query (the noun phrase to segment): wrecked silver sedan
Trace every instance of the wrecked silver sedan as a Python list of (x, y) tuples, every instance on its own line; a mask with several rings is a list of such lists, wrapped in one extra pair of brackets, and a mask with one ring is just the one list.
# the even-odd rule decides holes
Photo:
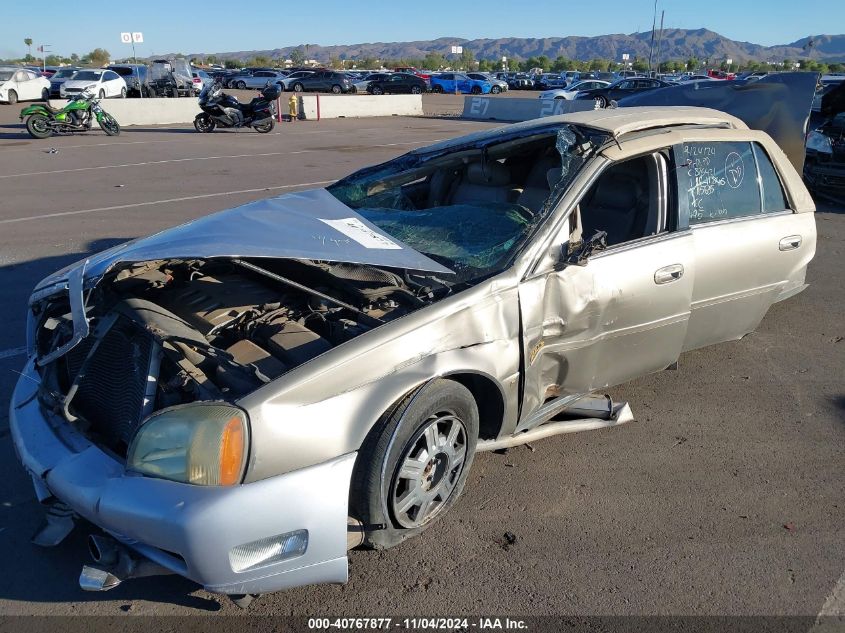
[(138, 574), (177, 573), (245, 605), (251, 595), (307, 584), (347, 581), (347, 549), (358, 544), (384, 549), (423, 531), (455, 504), (477, 451), (507, 447), (553, 434), (612, 426), (633, 419), (629, 406), (591, 393), (674, 364), (683, 351), (739, 338), (754, 330), (772, 304), (802, 291), (816, 240), (812, 201), (792, 164), (771, 138), (729, 115), (701, 108), (629, 108), (571, 114), (513, 125), (437, 144), (354, 174), (329, 187), (259, 201), (113, 248), (45, 279), (30, 297), (29, 358), (10, 405), (11, 428), (17, 452), (49, 514), (35, 542), (55, 546), (82, 516), (105, 532), (89, 539), (95, 563), (82, 569), (82, 588), (102, 591)]

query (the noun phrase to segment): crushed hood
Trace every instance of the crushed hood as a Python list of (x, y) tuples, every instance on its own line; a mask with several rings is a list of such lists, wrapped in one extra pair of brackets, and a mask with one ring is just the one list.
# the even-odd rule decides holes
[(757, 81), (747, 82), (718, 80), (689, 82), (681, 85), (642, 92), (619, 100), (619, 107), (642, 106), (703, 106), (726, 112), (744, 121), (750, 128), (764, 131), (770, 135), (786, 154), (798, 172), (802, 172), (805, 153), (804, 143), (818, 76), (816, 73), (802, 72), (770, 74)]
[[(341, 202), (325, 189), (314, 189), (261, 200), (206, 216), (150, 236), (130, 241), (93, 255), (85, 263), (84, 278), (86, 282), (96, 281), (117, 264), (163, 259), (228, 257), (306, 259), (388, 267), (443, 274), (453, 274), (450, 270), (389, 235)], [(81, 261), (48, 277), (37, 286), (36, 290), (68, 278), (68, 271), (80, 266)]]
[(453, 274), (450, 270), (389, 235), (342, 203), (325, 189), (314, 189), (261, 200), (207, 216), (144, 238), (133, 240), (96, 254), (48, 276), (36, 286), (35, 291), (60, 284), (68, 288), (74, 327), (74, 339), (39, 362), (43, 364), (67, 352), (89, 333), (83, 299), (83, 289), (92, 287), (111, 269), (119, 264), (163, 259), (258, 258), (306, 259), (387, 267), (442, 274)]

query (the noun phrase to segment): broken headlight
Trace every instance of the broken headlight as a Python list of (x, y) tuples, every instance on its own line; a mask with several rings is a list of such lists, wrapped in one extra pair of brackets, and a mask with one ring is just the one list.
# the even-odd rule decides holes
[(164, 410), (152, 415), (142, 424), (131, 443), (127, 458), (127, 468), (146, 475), (186, 483), (201, 485), (234, 485), (241, 481), (246, 463), (248, 440), (248, 428), (246, 413), (233, 406), (221, 403), (195, 403)]

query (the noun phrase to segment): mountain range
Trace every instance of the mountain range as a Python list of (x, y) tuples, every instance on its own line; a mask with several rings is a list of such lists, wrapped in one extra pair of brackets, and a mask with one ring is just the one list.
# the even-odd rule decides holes
[[(522, 59), (544, 55), (552, 59), (561, 56), (572, 59), (587, 60), (597, 58), (621, 61), (621, 54), (628, 53), (631, 59), (648, 57), (652, 35), (650, 31), (630, 34), (613, 34), (590, 37), (577, 36), (538, 38), (469, 39), (446, 37), (436, 39), (405, 42), (380, 42), (344, 45), (305, 44), (274, 49), (213, 53), (220, 59), (233, 59), (244, 60), (260, 55), (273, 59), (288, 58), (293, 50), (301, 47), (307, 58), (326, 62), (333, 57), (341, 59), (420, 59), (430, 52), (448, 54), (454, 45), (459, 45), (472, 52), (476, 59), (500, 59), (504, 57)], [(661, 60), (696, 57), (702, 60), (720, 61), (729, 58), (737, 62), (752, 60), (781, 62), (785, 59), (795, 60), (805, 58), (828, 62), (845, 62), (845, 35), (814, 35), (788, 44), (769, 46), (732, 40), (710, 30), (702, 29), (664, 29), (660, 54)], [(195, 53), (190, 55), (203, 57), (207, 53)]]

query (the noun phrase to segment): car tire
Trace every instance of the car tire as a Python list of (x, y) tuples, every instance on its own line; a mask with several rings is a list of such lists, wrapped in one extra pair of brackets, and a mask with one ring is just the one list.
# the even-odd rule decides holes
[(384, 90), (381, 87), (375, 86), (371, 88), (371, 93), (374, 95), (380, 95), (384, 94)]
[(415, 85), (411, 87), (410, 92), (413, 94), (421, 94), (422, 90), (420, 86)]
[(302, 83), (298, 82), (293, 85), (293, 91), (296, 92), (302, 92), (304, 91), (304, 87)]
[(386, 549), (422, 532), (446, 514), (460, 495), (473, 460), (478, 437), (479, 417), (476, 402), (467, 388), (457, 382), (446, 379), (435, 379), (407, 395), (378, 421), (361, 446), (352, 477), (350, 497), (350, 514), (364, 524), (364, 546), (376, 549)]
[(478, 95), (482, 93), (482, 88), (479, 86), (472, 86), (471, 90), (471, 94)]
[(127, 96), (127, 92), (126, 88), (121, 88), (120, 97), (120, 98), (125, 99)]
[(498, 94), (501, 92), (501, 88), (499, 86), (495, 85), (491, 87), (491, 93), (494, 94)]
[(241, 90), (246, 89), (246, 83), (243, 81), (238, 81), (235, 86), (236, 89), (240, 89)]
[(596, 102), (600, 108), (607, 108), (609, 103), (607, 98), (604, 95), (600, 95), (595, 98)]
[(439, 94), (444, 92), (442, 86), (438, 85), (436, 85), (432, 87), (432, 92)]
[(101, 89), (99, 92), (99, 99), (104, 99), (106, 96), (106, 94), (105, 90)]
[(49, 89), (45, 88), (42, 91), (41, 96), (41, 100), (45, 102), (48, 102), (50, 98), (50, 93)]
[(331, 86), (331, 92), (334, 94), (341, 94), (343, 91), (342, 86), (336, 84)]
[(9, 90), (8, 94), (7, 101), (10, 105), (15, 105), (18, 101), (18, 96), (15, 90)]

